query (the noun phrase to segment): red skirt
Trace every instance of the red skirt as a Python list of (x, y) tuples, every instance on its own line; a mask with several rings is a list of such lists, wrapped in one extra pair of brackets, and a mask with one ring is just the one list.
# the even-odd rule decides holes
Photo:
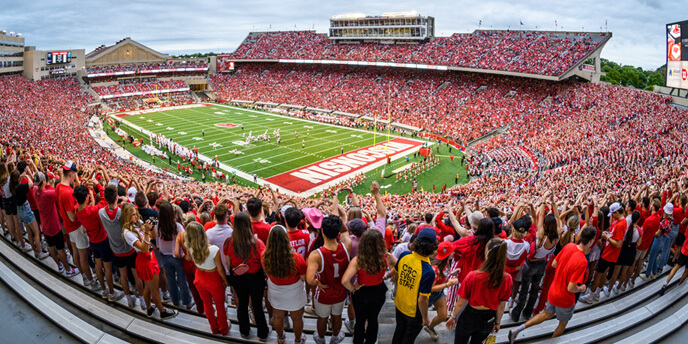
[(137, 274), (140, 280), (145, 281), (149, 281), (153, 279), (153, 276), (159, 274), (160, 271), (157, 260), (155, 256), (152, 252), (143, 253), (138, 251), (135, 264), (136, 266)]

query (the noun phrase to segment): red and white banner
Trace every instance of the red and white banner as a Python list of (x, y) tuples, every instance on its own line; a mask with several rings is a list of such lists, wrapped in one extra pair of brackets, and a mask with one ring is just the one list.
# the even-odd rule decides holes
[(401, 138), (396, 138), (391, 140), (387, 143), (366, 147), (305, 166), (265, 179), (268, 182), (297, 193), (306, 191), (341, 178), (346, 178), (367, 170), (373, 165), (386, 161), (388, 156), (404, 155), (409, 153), (423, 144), (418, 141)]

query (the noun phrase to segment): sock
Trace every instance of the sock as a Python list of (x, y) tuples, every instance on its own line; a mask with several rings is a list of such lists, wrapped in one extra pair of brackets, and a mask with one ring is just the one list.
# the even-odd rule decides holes
[(668, 282), (666, 280), (663, 284), (663, 288), (664, 287), (668, 286)]
[(517, 334), (524, 330), (526, 328), (525, 325), (526, 324), (522, 324), (518, 326), (515, 331)]

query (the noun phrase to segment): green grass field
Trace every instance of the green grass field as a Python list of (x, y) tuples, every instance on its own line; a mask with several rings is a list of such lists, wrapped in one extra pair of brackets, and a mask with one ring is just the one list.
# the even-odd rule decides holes
[[(239, 170), (265, 178), (269, 177), (323, 160), (340, 154), (342, 148), (346, 152), (370, 146), (388, 139), (386, 134), (351, 129), (264, 112), (253, 111), (235, 107), (218, 106), (179, 109), (122, 117), (124, 121), (175, 140), (180, 144), (190, 148), (197, 147), (200, 153), (210, 158), (217, 156), (219, 161)], [(427, 191), (435, 184), (439, 193), (442, 184), (453, 185), (456, 172), (460, 174), (459, 183), (466, 183), (465, 171), (456, 158), (461, 156), (458, 150), (454, 149), (455, 160), (451, 165), (448, 159), (419, 177), (419, 185)], [(391, 193), (407, 193), (411, 191), (411, 183), (396, 182), (393, 175), (382, 182), (383, 186), (390, 184), (385, 190)], [(253, 136), (262, 135), (266, 130), (270, 136), (279, 128), (282, 142), (278, 144), (273, 136), (270, 142), (261, 141), (244, 145), (245, 138), (251, 131)], [(139, 148), (128, 144), (124, 147), (141, 159), (152, 162), (152, 158)], [(380, 171), (368, 171), (367, 183), (356, 188), (356, 192), (365, 192), (373, 178), (380, 179)], [(386, 175), (391, 175), (391, 171), (407, 164), (404, 158), (392, 162), (392, 166), (385, 165)], [(121, 129), (138, 138), (144, 137), (144, 144), (148, 140), (147, 136), (122, 123)], [(155, 158), (155, 164), (176, 172), (176, 157), (172, 156), (172, 167), (165, 161)], [(240, 183), (246, 185), (256, 185), (251, 182), (237, 177)], [(237, 127), (229, 128), (216, 125), (234, 123)], [(443, 146), (439, 154), (447, 154), (448, 147)], [(200, 173), (196, 172), (193, 176), (200, 181)], [(110, 137), (117, 138), (116, 134), (110, 132)], [(302, 140), (305, 140), (305, 148), (302, 148)], [(234, 154), (236, 148), (241, 154)]]

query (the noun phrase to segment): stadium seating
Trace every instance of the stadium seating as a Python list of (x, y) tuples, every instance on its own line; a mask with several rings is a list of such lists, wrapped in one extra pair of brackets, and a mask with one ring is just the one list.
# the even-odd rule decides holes
[(577, 34), (517, 31), (487, 31), (482, 30), (467, 34), (455, 34), (449, 37), (439, 37), (429, 42), (421, 44), (337, 44), (322, 34), (318, 34), (312, 31), (295, 31), (251, 33), (234, 52), (226, 57), (233, 59), (253, 59), (257, 60), (296, 59), (408, 63), (484, 69), (556, 76), (560, 75), (595, 49), (605, 38), (605, 34)]

